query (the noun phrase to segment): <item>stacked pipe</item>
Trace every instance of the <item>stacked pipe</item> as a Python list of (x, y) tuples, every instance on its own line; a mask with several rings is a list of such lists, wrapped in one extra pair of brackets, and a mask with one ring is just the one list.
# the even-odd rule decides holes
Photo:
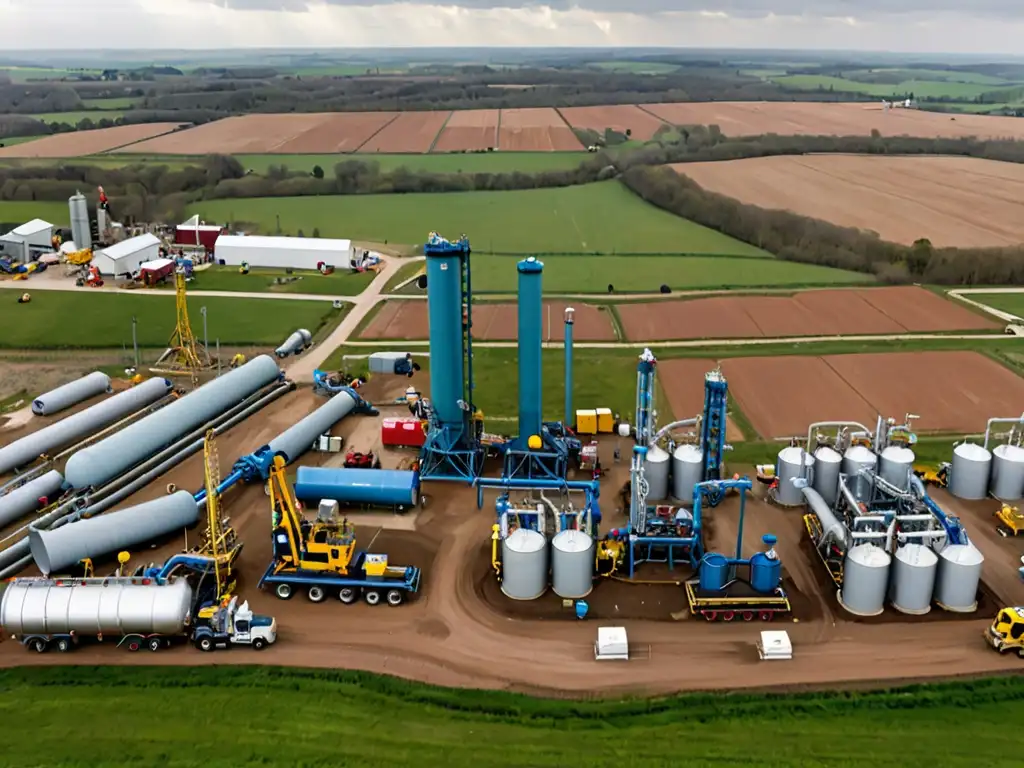
[(4, 526), (31, 512), (47, 505), (50, 499), (58, 495), (64, 481), (59, 472), (52, 470), (45, 474), (28, 482), (14, 490), (0, 497), (0, 527)]
[(290, 335), (283, 344), (276, 349), (275, 353), (278, 358), (284, 358), (292, 354), (298, 354), (311, 344), (312, 339), (312, 335), (310, 331), (306, 329), (299, 329)]
[(32, 412), (38, 415), (48, 415), (58, 412), (97, 395), (111, 391), (111, 384), (109, 376), (100, 372), (94, 372), (39, 396), (33, 401)]

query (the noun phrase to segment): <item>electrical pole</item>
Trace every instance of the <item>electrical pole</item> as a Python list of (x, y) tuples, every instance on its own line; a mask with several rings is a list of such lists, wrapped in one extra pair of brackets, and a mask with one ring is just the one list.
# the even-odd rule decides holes
[(204, 343), (204, 349), (208, 358), (209, 352), (208, 338), (207, 319), (207, 308), (204, 304), (200, 309), (203, 319)]
[(134, 366), (137, 370), (139, 368), (140, 364), (139, 352), (137, 338), (137, 318), (133, 314), (132, 319), (132, 332), (133, 344)]

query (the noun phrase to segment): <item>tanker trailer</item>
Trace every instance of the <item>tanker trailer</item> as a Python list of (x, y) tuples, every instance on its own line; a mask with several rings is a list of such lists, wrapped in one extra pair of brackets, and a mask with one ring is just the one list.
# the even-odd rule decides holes
[(166, 580), (145, 577), (53, 578), (15, 578), (7, 583), (0, 598), (0, 626), (3, 632), (39, 654), (55, 646), (60, 652), (69, 652), (86, 639), (117, 638), (117, 645), (136, 651), (144, 647), (156, 652), (176, 639), (189, 639), (202, 650), (211, 651), (220, 646), (249, 644), (257, 651), (276, 641), (276, 620), (271, 617), (252, 615), (247, 603), (237, 606), (237, 598), (228, 605), (202, 608), (193, 621), (193, 592), (185, 577)]

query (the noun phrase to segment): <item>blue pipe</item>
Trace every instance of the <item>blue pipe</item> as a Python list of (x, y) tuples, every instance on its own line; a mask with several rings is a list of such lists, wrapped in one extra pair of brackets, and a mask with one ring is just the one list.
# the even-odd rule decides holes
[(525, 441), (531, 436), (541, 434), (542, 418), (542, 335), (543, 314), (542, 297), (542, 278), (543, 264), (533, 256), (518, 262), (518, 372), (519, 394), (519, 439)]
[(564, 333), (565, 397), (565, 404), (564, 427), (569, 428), (575, 427), (575, 417), (573, 411), (573, 340), (574, 318), (572, 309), (566, 309)]
[[(722, 494), (726, 491), (732, 489), (740, 490), (744, 494), (741, 498), (745, 499), (745, 494), (752, 490), (752, 483), (748, 477), (736, 479), (706, 481), (695, 484), (693, 492), (693, 537), (697, 540), (692, 557), (695, 567), (699, 561), (701, 553), (697, 553), (696, 549), (702, 549), (701, 536), (702, 529), (701, 518), (701, 504), (704, 493), (715, 494)], [(741, 507), (738, 547), (742, 544), (742, 523), (744, 503)]]

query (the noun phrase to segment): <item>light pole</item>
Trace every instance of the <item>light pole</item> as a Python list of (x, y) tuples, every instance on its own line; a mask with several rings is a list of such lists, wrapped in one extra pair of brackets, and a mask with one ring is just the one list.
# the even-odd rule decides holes
[(133, 346), (134, 366), (137, 370), (140, 364), (137, 336), (137, 317), (133, 315), (132, 318), (132, 330)]
[(201, 307), (201, 314), (203, 318), (204, 344), (204, 349), (206, 349), (208, 354), (208, 342), (207, 319), (207, 308), (205, 305)]

